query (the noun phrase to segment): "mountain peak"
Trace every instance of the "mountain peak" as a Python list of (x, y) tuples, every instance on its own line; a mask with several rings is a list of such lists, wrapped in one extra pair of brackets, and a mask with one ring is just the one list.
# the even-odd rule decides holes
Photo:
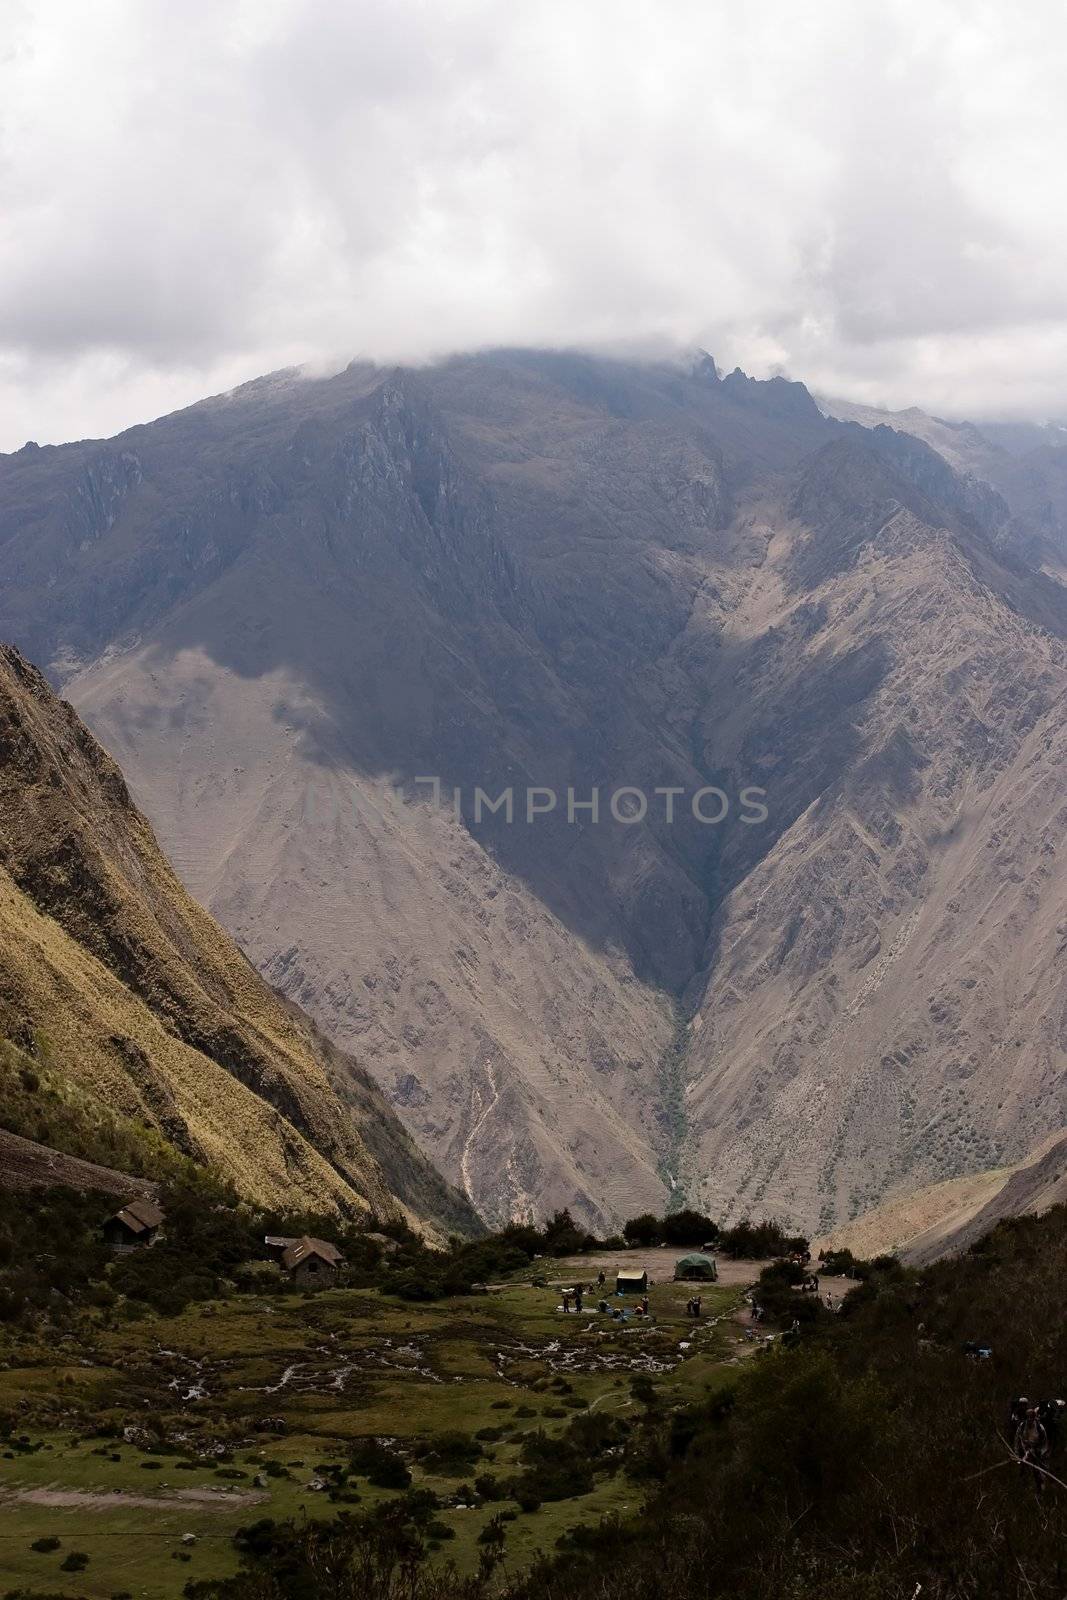
[(760, 411), (769, 416), (785, 420), (813, 421), (822, 419), (822, 414), (805, 385), (779, 375), (763, 380), (753, 378), (744, 373), (739, 366), (722, 380), (722, 391), (738, 403)]
[(699, 350), (692, 363), (690, 370), (690, 376), (700, 381), (718, 385), (722, 380), (722, 376), (716, 362), (707, 351)]

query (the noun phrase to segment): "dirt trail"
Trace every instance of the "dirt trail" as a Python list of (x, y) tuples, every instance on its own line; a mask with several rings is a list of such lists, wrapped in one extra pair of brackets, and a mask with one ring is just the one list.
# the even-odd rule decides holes
[(66, 1490), (50, 1488), (37, 1488), (3, 1493), (0, 1499), (10, 1502), (27, 1503), (59, 1508), (77, 1508), (106, 1511), (118, 1507), (133, 1507), (153, 1509), (181, 1509), (191, 1507), (224, 1511), (242, 1509), (265, 1502), (269, 1497), (267, 1493), (254, 1491), (229, 1491), (210, 1489), (183, 1489), (155, 1495), (142, 1495), (124, 1491), (104, 1492)]
[(96, 1191), (127, 1197), (139, 1194), (154, 1198), (158, 1192), (158, 1184), (71, 1156), (4, 1130), (0, 1130), (0, 1189), (21, 1190), (43, 1186), (64, 1185), (84, 1191)]

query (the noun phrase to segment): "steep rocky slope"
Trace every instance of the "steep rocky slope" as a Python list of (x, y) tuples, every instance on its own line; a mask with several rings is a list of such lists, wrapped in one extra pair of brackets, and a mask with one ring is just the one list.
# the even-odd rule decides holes
[(816, 1249), (849, 1249), (857, 1256), (869, 1258), (885, 1252), (895, 1253), (915, 1266), (965, 1251), (1004, 1218), (1028, 1214), (1038, 1215), (1067, 1200), (1067, 1134), (1061, 1132), (1043, 1140), (1037, 1149), (1013, 1165), (953, 1179), (889, 1199), (875, 1209), (816, 1241)]
[(982, 1205), (969, 1214), (960, 1214), (931, 1232), (924, 1232), (911, 1240), (903, 1255), (910, 1264), (921, 1265), (948, 1255), (957, 1255), (968, 1249), (1006, 1218), (1025, 1215), (1039, 1215), (1067, 1201), (1067, 1134), (1051, 1141), (1032, 1159), (1019, 1164), (1011, 1170), (1002, 1186)]
[[(666, 1200), (672, 1182), (727, 1216), (762, 1208), (825, 1226), (866, 1208), (888, 1190), (1011, 1161), (1066, 1119), (1057, 855), (1067, 595), (1003, 538), (1010, 509), (995, 489), (907, 431), (824, 416), (801, 385), (720, 375), (706, 357), (688, 369), (505, 350), (406, 372), (355, 366), (327, 381), (281, 374), (107, 442), (25, 450), (0, 461), (0, 622), (43, 664), (121, 761), (186, 885), (223, 920), (259, 968), (369, 1069), (423, 1145), (491, 1220), (566, 1204), (599, 1228)], [(693, 819), (691, 792), (721, 784), (731, 809), (718, 827)], [(516, 818), (472, 813), (475, 788), (515, 791)], [(607, 797), (623, 785), (649, 796), (647, 817), (611, 817)], [(556, 809), (525, 821), (526, 787), (554, 789)], [(766, 788), (767, 819), (742, 821), (741, 789)], [(601, 789), (600, 821), (565, 803)], [(684, 789), (672, 823), (654, 789)]]
[(77, 718), (15, 650), (0, 646), (0, 1032), (25, 1052), (43, 1055), (112, 1110), (156, 1127), (172, 1145), (229, 1177), (251, 1198), (354, 1213), (367, 1208), (440, 1226), (474, 1220), (413, 1147), (371, 1083), (291, 1007), (274, 995), (212, 919), (187, 894), (160, 853), (146, 820), (132, 805), (122, 776)]
[(1002, 536), (1007, 546), (1023, 552), (1031, 562), (1063, 579), (1067, 573), (1067, 426), (1053, 422), (1042, 424), (1020, 423), (1011, 424), (956, 422), (934, 417), (915, 407), (895, 413), (839, 400), (823, 400), (819, 402), (826, 415), (871, 428), (886, 426), (924, 441), (964, 477), (990, 485), (1005, 501)]
[[(810, 519), (782, 561), (762, 573), (761, 630), (751, 648), (743, 721), (729, 747), (716, 720), (708, 732), (721, 762), (765, 759), (767, 785), (790, 821), (757, 863), (738, 862), (735, 884), (718, 909), (708, 954), (710, 980), (698, 995), (687, 1061), (690, 1184), (708, 1204), (786, 1212), (822, 1227), (867, 1209), (888, 1189), (1013, 1159), (1064, 1119), (1062, 851), (1065, 671), (1063, 593), (1040, 577), (1001, 564), (991, 545), (947, 508), (921, 504), (899, 480), (897, 496), (868, 502), (873, 479), (865, 478), (862, 494), (822, 520), (803, 483), (793, 504)], [(857, 533), (867, 528), (840, 571), (840, 528)], [(832, 506), (823, 484), (816, 504)], [(743, 608), (730, 626), (744, 632)]]

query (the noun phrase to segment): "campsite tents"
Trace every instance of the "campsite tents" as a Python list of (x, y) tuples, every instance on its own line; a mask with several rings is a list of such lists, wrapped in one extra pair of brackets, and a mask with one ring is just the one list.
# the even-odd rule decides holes
[(625, 1268), (617, 1272), (616, 1285), (616, 1294), (643, 1294), (647, 1292), (648, 1284), (647, 1271)]
[(677, 1261), (674, 1274), (675, 1280), (688, 1280), (715, 1281), (717, 1277), (717, 1266), (714, 1258), (701, 1254), (688, 1254)]

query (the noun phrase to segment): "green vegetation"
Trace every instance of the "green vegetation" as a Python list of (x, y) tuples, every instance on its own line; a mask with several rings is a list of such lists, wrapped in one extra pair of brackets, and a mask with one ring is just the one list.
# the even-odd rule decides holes
[[(160, 1179), (193, 1174), (193, 1164), (178, 1154), (155, 1130), (132, 1119), (119, 1116), (53, 1063), (47, 1039), (34, 1040), (34, 1054), (0, 1036), (0, 1104), (3, 1108), (3, 1128), (19, 1136), (47, 1146), (62, 1153), (138, 1176)], [(4, 1023), (0, 1010), (0, 1031)]]
[(808, 1242), (803, 1236), (791, 1236), (774, 1220), (755, 1222), (744, 1220), (731, 1228), (723, 1229), (709, 1216), (684, 1207), (659, 1218), (654, 1213), (643, 1213), (628, 1220), (624, 1225), (623, 1234), (626, 1244), (636, 1247), (669, 1246), (683, 1248), (712, 1243), (725, 1254), (735, 1258), (760, 1259), (808, 1251)]
[[(169, 1193), (171, 1240), (98, 1267), (93, 1252), (56, 1257), (66, 1275), (65, 1310), (37, 1304), (0, 1328), (0, 1593), (105, 1600), (122, 1591), (155, 1600), (554, 1600), (675, 1597), (679, 1600), (930, 1600), (1062, 1600), (1067, 1576), (1067, 1478), (1060, 1449), (1047, 1480), (1012, 1459), (1008, 1404), (1015, 1394), (1059, 1395), (1067, 1365), (1067, 1209), (1003, 1225), (966, 1258), (914, 1273), (893, 1260), (834, 1259), (836, 1313), (800, 1288), (810, 1269), (784, 1255), (728, 1284), (705, 1285), (699, 1323), (684, 1314), (690, 1286), (669, 1281), (672, 1251), (652, 1273), (651, 1318), (562, 1314), (559, 1290), (593, 1274), (580, 1255), (551, 1257), (574, 1226), (563, 1214), (543, 1230), (519, 1228), (435, 1254), (397, 1229), (392, 1250), (337, 1228), (354, 1260), (351, 1283), (310, 1294), (256, 1276), (243, 1253), (264, 1217), (196, 1189)], [(74, 1227), (67, 1196), (37, 1196), (43, 1228)], [(757, 1338), (742, 1310), (742, 1288), (752, 1288), (776, 1337)], [(424, 1272), (436, 1278), (432, 1298), (411, 1299), (408, 1286)], [(762, 1223), (746, 1237), (798, 1244)], [(169, 1305), (151, 1265), (180, 1289)]]
[[(624, 1570), (627, 1595), (695, 1597), (909, 1600), (915, 1594), (945, 1600), (1051, 1599), (1064, 1593), (1067, 1488), (1013, 1463), (1006, 1434), (1009, 1397), (1059, 1394), (1067, 1364), (1063, 1287), (1067, 1277), (1067, 1209), (1004, 1224), (970, 1256), (916, 1275), (893, 1263), (871, 1264), (841, 1311), (751, 1364), (713, 1399), (678, 1411), (651, 1426), (641, 1446), (654, 1489), (641, 1520), (586, 1534), (568, 1553), (512, 1587), (513, 1600), (549, 1600), (575, 1593), (602, 1600)], [(975, 1360), (964, 1348), (978, 1338), (993, 1348), (989, 1360)], [(1051, 1469), (1064, 1479), (1062, 1444)]]
[(161, 1188), (167, 1225), (151, 1248), (115, 1256), (102, 1242), (101, 1224), (120, 1204), (113, 1195), (89, 1195), (63, 1188), (0, 1193), (0, 1320), (30, 1324), (41, 1318), (59, 1326), (71, 1322), (87, 1304), (130, 1318), (146, 1314), (176, 1315), (187, 1305), (230, 1293), (295, 1292), (264, 1258), (263, 1236), (311, 1234), (337, 1245), (345, 1259), (344, 1281), (357, 1286), (387, 1285), (390, 1292), (415, 1301), (468, 1293), (479, 1278), (527, 1266), (535, 1253), (561, 1253), (595, 1241), (576, 1230), (565, 1212), (542, 1229), (515, 1228), (491, 1240), (455, 1241), (447, 1252), (429, 1250), (420, 1237), (402, 1225), (369, 1222), (354, 1225), (323, 1214), (266, 1212), (242, 1203), (231, 1188), (191, 1165)]
[(65, 1318), (76, 1294), (94, 1300), (106, 1293), (101, 1286), (110, 1255), (100, 1235), (100, 1224), (116, 1209), (114, 1197), (87, 1197), (65, 1189), (20, 1192), (0, 1191), (0, 1322), (10, 1324), (46, 1316), (50, 1322)]
[[(653, 1409), (708, 1390), (729, 1354), (748, 1354), (734, 1325), (714, 1319), (740, 1305), (740, 1288), (712, 1286), (699, 1327), (684, 1315), (687, 1287), (670, 1282), (671, 1256), (650, 1292), (654, 1317), (612, 1317), (588, 1308), (582, 1317), (563, 1315), (559, 1290), (596, 1274), (565, 1246), (589, 1241), (564, 1212), (542, 1229), (521, 1228), (435, 1253), (398, 1227), (382, 1241), (322, 1218), (258, 1213), (200, 1180), (165, 1188), (166, 1230), (152, 1247), (115, 1256), (100, 1243), (99, 1221), (115, 1209), (115, 1199), (44, 1190), (9, 1198), (28, 1290), (0, 1336), (0, 1593), (107, 1599), (119, 1591), (156, 1600), (181, 1600), (187, 1585), (214, 1584), (257, 1561), (256, 1550), (291, 1548), (295, 1530), (321, 1534), (331, 1552), (356, 1529), (381, 1552), (394, 1535), (457, 1570), (456, 1584), (529, 1568), (542, 1551), (603, 1517), (637, 1509), (642, 1492), (620, 1468), (626, 1442)], [(261, 1260), (263, 1232), (303, 1232), (333, 1238), (349, 1261), (344, 1284), (311, 1293), (290, 1284)], [(426, 1274), (432, 1297), (410, 1299), (409, 1284)], [(71, 1553), (89, 1558), (78, 1572), (62, 1564)], [(47, 1287), (59, 1274), (66, 1287), (58, 1297)]]
[(624, 1237), (627, 1244), (634, 1246), (654, 1246), (663, 1244), (681, 1248), (717, 1242), (720, 1236), (719, 1226), (710, 1217), (685, 1207), (661, 1218), (652, 1213), (645, 1213), (630, 1219), (624, 1225)]
[[(294, 1486), (283, 1479), (269, 1509), (229, 1543), (229, 1568), (189, 1574), (188, 1600), (539, 1600), (676, 1597), (680, 1600), (826, 1600), (1061, 1600), (1067, 1568), (1067, 1488), (1014, 1463), (1006, 1436), (1008, 1403), (1013, 1394), (1054, 1395), (1067, 1368), (1063, 1284), (1067, 1279), (1067, 1209), (1003, 1225), (964, 1260), (913, 1273), (890, 1261), (865, 1265), (837, 1315), (826, 1314), (742, 1364), (722, 1365), (735, 1335), (716, 1346), (711, 1328), (699, 1353), (665, 1372), (597, 1373), (599, 1343), (566, 1327), (538, 1291), (517, 1283), (486, 1301), (412, 1307), (376, 1292), (362, 1297), (361, 1337), (402, 1324), (414, 1360), (429, 1356), (423, 1336), (436, 1329), (432, 1368), (440, 1379), (483, 1358), (483, 1376), (466, 1384), (428, 1383), (418, 1424), (410, 1431), (394, 1388), (391, 1439), (378, 1439), (380, 1449), (408, 1462), (412, 1483), (389, 1493), (358, 1477), (358, 1505), (332, 1505), (349, 1468), (334, 1473), (319, 1515), (285, 1514)], [(588, 1411), (525, 1428), (515, 1424), (515, 1374), (535, 1411), (570, 1389), (593, 1401)], [(93, 1578), (96, 1554), (74, 1527), (51, 1558), (26, 1551), (18, 1577), (29, 1593), (48, 1593), (40, 1565), (73, 1548), (91, 1555), (82, 1582)], [(356, 1310), (351, 1290), (301, 1303), (321, 1336)], [(273, 1442), (260, 1453), (307, 1463), (326, 1438), (318, 1431)], [(564, 1376), (537, 1330), (554, 1327), (558, 1350), (583, 1351), (586, 1365)], [(670, 1326), (672, 1285), (656, 1286), (663, 1321), (642, 1333), (644, 1356)], [(507, 1326), (521, 1338), (503, 1386), (496, 1358)], [(323, 1429), (322, 1395), (299, 1409), (304, 1428)], [(20, 1458), (19, 1471), (58, 1474), (38, 1450)], [(763, 1285), (795, 1296), (786, 1270), (764, 1270)], [(356, 1443), (347, 1455), (352, 1468), (371, 1460)], [(237, 1427), (236, 1394), (218, 1408)], [(989, 1360), (967, 1354), (976, 1340), (993, 1348)], [(367, 1393), (361, 1422), (381, 1415)], [(234, 1361), (235, 1327), (222, 1344)], [(76, 1592), (104, 1596), (103, 1584)]]

